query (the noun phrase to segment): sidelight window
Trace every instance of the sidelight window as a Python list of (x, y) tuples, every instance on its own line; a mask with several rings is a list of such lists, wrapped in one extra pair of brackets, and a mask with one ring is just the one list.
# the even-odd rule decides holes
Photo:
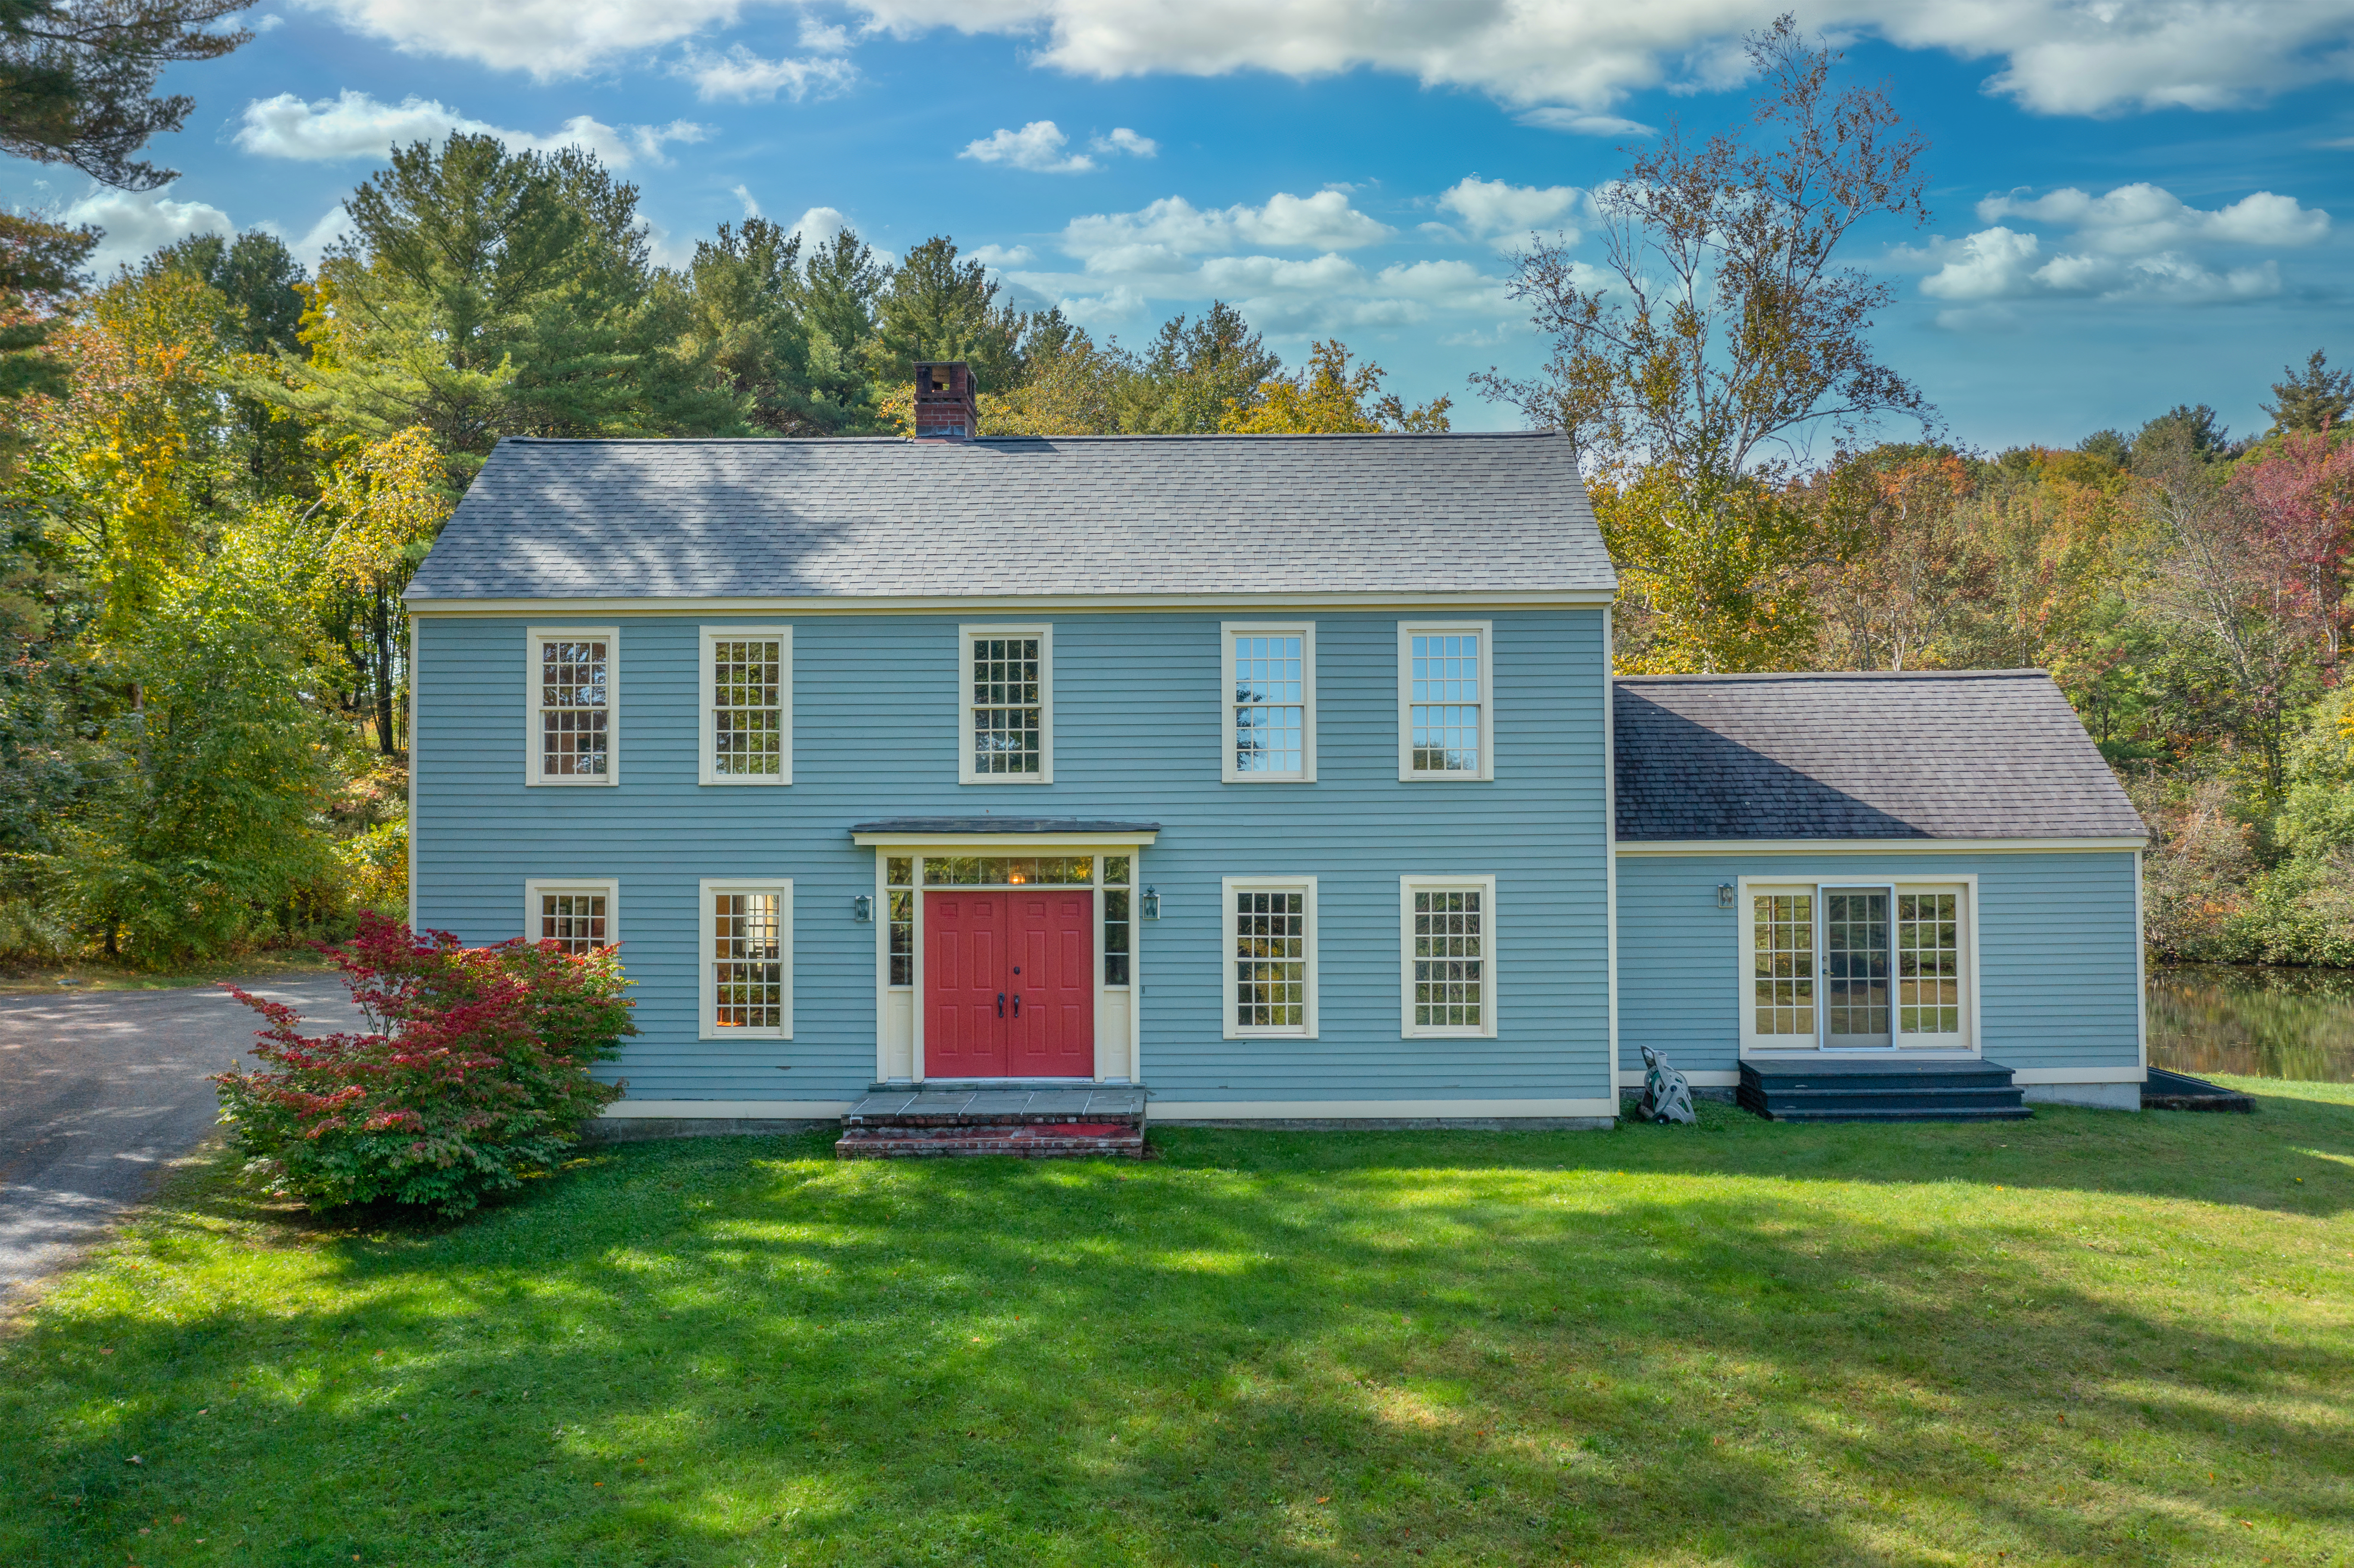
[(772, 626), (749, 628), (705, 628), (702, 630), (699, 781), (706, 785), (756, 784), (780, 785), (791, 783), (791, 628)]
[(790, 1038), (791, 1033), (791, 883), (705, 880), (700, 884), (700, 1038), (707, 1039), (752, 1037)]
[(978, 625), (962, 627), (960, 685), (964, 724), (959, 782), (970, 784), (1052, 782), (1052, 626)]
[(525, 932), (527, 942), (554, 944), (568, 956), (584, 956), (595, 949), (618, 945), (618, 885), (611, 881), (589, 880), (582, 881), (532, 881), (525, 884)]
[(1492, 1036), (1496, 1033), (1494, 938), (1495, 879), (1487, 876), (1460, 879), (1402, 877), (1403, 1033), (1407, 1036)]
[(1477, 622), (1456, 625), (1402, 623), (1399, 628), (1399, 766), (1401, 780), (1481, 780), (1493, 778), (1493, 726), (1490, 664), (1491, 624)]
[(1131, 980), (1131, 919), (1130, 856), (1108, 856), (1103, 863), (1103, 983), (1108, 986), (1128, 986)]
[(531, 722), (526, 782), (546, 785), (605, 785), (616, 782), (617, 696), (614, 664), (619, 632), (607, 629), (533, 629), (528, 634), (527, 705)]
[(1267, 1034), (1314, 1037), (1317, 1032), (1316, 879), (1245, 878), (1225, 878), (1222, 886), (1225, 948), (1225, 1038)]
[(888, 985), (911, 987), (914, 983), (915, 944), (914, 939), (915, 903), (913, 857), (891, 856), (886, 857), (887, 937)]
[(1313, 624), (1269, 625), (1228, 622), (1224, 625), (1224, 698), (1226, 709), (1222, 778), (1225, 782), (1312, 782), (1315, 778), (1315, 630)]

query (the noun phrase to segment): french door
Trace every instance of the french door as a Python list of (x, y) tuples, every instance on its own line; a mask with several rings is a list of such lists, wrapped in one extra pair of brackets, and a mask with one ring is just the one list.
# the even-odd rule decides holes
[(1751, 1049), (1852, 1051), (1967, 1048), (1970, 1040), (1966, 1022), (1963, 887), (1821, 883), (1751, 888), (1745, 1038)]

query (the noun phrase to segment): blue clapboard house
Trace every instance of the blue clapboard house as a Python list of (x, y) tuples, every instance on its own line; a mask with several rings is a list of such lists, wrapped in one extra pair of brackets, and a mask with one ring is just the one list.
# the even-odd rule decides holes
[(2144, 1069), (2137, 890), (2143, 827), (2050, 678), (2037, 672), (1617, 678), (1610, 672), (1612, 573), (1566, 440), (1552, 435), (974, 439), (969, 372), (920, 366), (917, 439), (503, 441), (408, 590), (413, 653), (412, 919), (474, 943), (619, 944), (642, 1030), (619, 1062), (618, 1127), (673, 1130), (840, 1119), (903, 1139), (1019, 1138), (1087, 1122), (1607, 1124), (1641, 1075), (1640, 1046), (1774, 1114), (2018, 1115), (2020, 1098), (2135, 1107)]

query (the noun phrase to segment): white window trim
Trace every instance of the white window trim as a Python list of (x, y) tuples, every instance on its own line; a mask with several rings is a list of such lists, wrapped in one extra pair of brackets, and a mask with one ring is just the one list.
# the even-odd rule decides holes
[[(1053, 783), (1054, 745), (1053, 629), (1052, 623), (967, 623), (959, 627), (957, 685), (959, 783), (962, 785), (1041, 785)], [(974, 767), (976, 736), (973, 724), (971, 644), (976, 638), (1035, 637), (1040, 643), (1040, 772), (1031, 775), (981, 774)]]
[[(1494, 1038), (1497, 1034), (1497, 1003), (1498, 994), (1496, 877), (1492, 874), (1457, 876), (1407, 874), (1400, 877), (1401, 1033), (1403, 1038)], [(1447, 892), (1474, 891), (1482, 894), (1481, 1025), (1475, 1027), (1419, 1025), (1415, 1022), (1414, 895), (1418, 892)]]
[[(1495, 710), (1493, 621), (1492, 620), (1402, 621), (1398, 623), (1397, 730), (1399, 779), (1404, 782), (1463, 782), (1491, 781), (1495, 776), (1494, 720)], [(1479, 638), (1479, 726), (1480, 768), (1475, 772), (1416, 771), (1412, 765), (1412, 639), (1416, 635), (1444, 634), (1449, 632), (1477, 633)]]
[[(1221, 781), (1248, 784), (1315, 783), (1317, 772), (1315, 643), (1314, 621), (1250, 622), (1227, 620), (1220, 625), (1220, 727), (1222, 737)], [(1243, 772), (1237, 765), (1234, 692), (1234, 639), (1238, 635), (1297, 635), (1301, 639), (1302, 721), (1302, 769), (1295, 772)]]
[[(792, 1039), (793, 1001), (793, 881), (789, 878), (704, 878), (698, 885), (698, 1040)], [(712, 901), (716, 894), (776, 894), (779, 899), (779, 950), (782, 1025), (773, 1029), (721, 1029), (716, 1023), (716, 982), (713, 965), (716, 937), (716, 918)]]
[[(1317, 1039), (1320, 1027), (1317, 884), (1315, 876), (1225, 876), (1221, 883), (1221, 949), (1224, 1035), (1225, 1039), (1264, 1038)], [(1238, 937), (1235, 895), (1241, 892), (1300, 892), (1304, 894), (1306, 1022), (1304, 1026), (1244, 1027), (1235, 1022), (1238, 997), (1235, 948)]]
[(542, 939), (539, 935), (540, 902), (544, 894), (601, 894), (607, 898), (607, 946), (618, 946), (621, 940), (619, 881), (609, 877), (530, 879), (525, 885), (523, 936), (526, 943), (535, 944)]
[[(620, 642), (618, 627), (534, 627), (527, 628), (525, 672), (526, 755), (525, 760), (525, 782), (533, 787), (608, 787), (619, 784), (620, 745)], [(607, 646), (607, 773), (602, 777), (554, 777), (543, 773), (545, 758), (542, 715), (544, 712), (543, 643), (548, 641), (603, 641)]]
[[(1737, 877), (1735, 901), (1737, 966), (1735, 982), (1741, 1056), (1793, 1057), (1895, 1056), (1914, 1061), (1982, 1056), (1978, 874), (1897, 875), (1825, 868), (1812, 873)], [(1824, 886), (1893, 886), (1896, 891), (1962, 888), (1964, 896), (1961, 924), (1963, 986), (1961, 1039), (1952, 1046), (1863, 1047), (1854, 1051), (1824, 1050), (1816, 1044), (1795, 1045), (1776, 1044), (1790, 1037), (1757, 1035), (1750, 984), (1754, 964), (1753, 890), (1802, 887), (1814, 892)]]
[[(790, 786), (792, 782), (794, 726), (793, 722), (792, 627), (789, 625), (701, 627), (698, 669), (699, 748), (698, 783), (706, 786)], [(716, 646), (723, 641), (776, 641), (779, 646), (780, 768), (777, 776), (719, 774), (716, 767)]]

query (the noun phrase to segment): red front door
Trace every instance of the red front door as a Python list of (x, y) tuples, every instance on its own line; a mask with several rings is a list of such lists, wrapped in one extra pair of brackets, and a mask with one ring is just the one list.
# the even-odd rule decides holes
[(1002, 892), (927, 892), (925, 898), (925, 1077), (1093, 1076), (1092, 890), (1059, 888)]

